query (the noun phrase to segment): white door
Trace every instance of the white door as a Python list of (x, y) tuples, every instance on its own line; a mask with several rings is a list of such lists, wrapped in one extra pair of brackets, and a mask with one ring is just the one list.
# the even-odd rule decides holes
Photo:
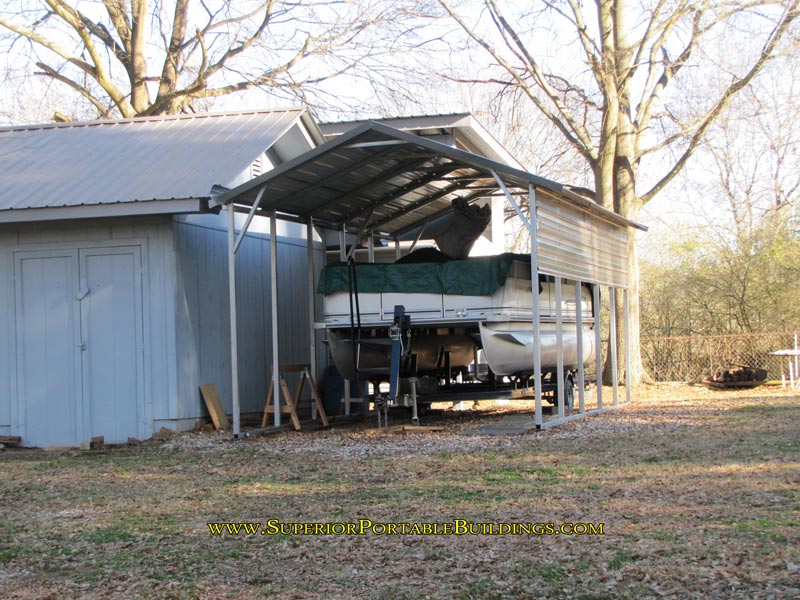
[(79, 250), (80, 280), (81, 333), (84, 425), (86, 438), (103, 435), (108, 443), (126, 442), (129, 437), (142, 437), (143, 388), (142, 364), (141, 253), (138, 246), (83, 249)]
[(75, 445), (81, 441), (82, 425), (80, 336), (78, 304), (76, 299), (78, 276), (77, 249), (52, 252), (22, 252), (15, 255), (17, 355), (17, 385), (19, 426), (26, 445)]
[(125, 442), (127, 437), (143, 437), (143, 343), (141, 273), (141, 248), (137, 246), (119, 246), (16, 253), (17, 373), (19, 427), (26, 445), (75, 445), (101, 434), (107, 442)]

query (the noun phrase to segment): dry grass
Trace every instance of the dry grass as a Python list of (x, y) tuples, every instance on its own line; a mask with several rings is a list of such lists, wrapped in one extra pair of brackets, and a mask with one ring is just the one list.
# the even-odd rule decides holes
[[(226, 598), (534, 598), (796, 598), (800, 578), (800, 401), (776, 387), (731, 394), (684, 386), (652, 386), (638, 391), (633, 406), (545, 431), (517, 437), (465, 437), (460, 430), (497, 416), (497, 411), (427, 419), (449, 422), (447, 432), (402, 436), (376, 433), (363, 425), (324, 432), (292, 433), (233, 442), (226, 434), (185, 434), (166, 442), (116, 450), (54, 454), (31, 450), (5, 450), (0, 456), (0, 597), (7, 598)], [(603, 522), (605, 536), (291, 536), (211, 537), (206, 522), (267, 520), (298, 521), (440, 522), (460, 518), (476, 521)]]

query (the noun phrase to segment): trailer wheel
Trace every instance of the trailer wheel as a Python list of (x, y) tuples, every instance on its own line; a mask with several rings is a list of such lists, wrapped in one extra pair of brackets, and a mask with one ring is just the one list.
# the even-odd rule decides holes
[(567, 415), (571, 414), (574, 406), (575, 387), (572, 374), (568, 374), (565, 378), (564, 387), (564, 404), (565, 414)]

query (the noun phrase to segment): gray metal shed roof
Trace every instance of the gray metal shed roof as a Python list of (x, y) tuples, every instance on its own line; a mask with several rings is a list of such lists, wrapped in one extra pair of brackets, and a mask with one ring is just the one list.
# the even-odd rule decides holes
[(616, 225), (642, 227), (604, 208), (560, 184), (486, 158), (375, 122), (368, 122), (262, 175), (218, 196), (215, 201), (221, 204), (253, 205), (261, 190), (266, 189), (258, 209), (262, 212), (278, 211), (286, 217), (304, 220), (312, 216), (317, 224), (334, 229), (344, 226), (354, 233), (367, 226), (377, 233), (399, 236), (450, 211), (452, 201), (459, 197), (468, 201), (498, 193), (499, 187), (491, 172), (498, 173), (506, 185), (527, 192), (529, 185), (549, 190), (562, 200)]
[(65, 207), (157, 200), (209, 198), (213, 184), (231, 185), (242, 172), (300, 119), (311, 123), (303, 107), (282, 110), (131, 119), (123, 120), (0, 128), (0, 211), (36, 208)]

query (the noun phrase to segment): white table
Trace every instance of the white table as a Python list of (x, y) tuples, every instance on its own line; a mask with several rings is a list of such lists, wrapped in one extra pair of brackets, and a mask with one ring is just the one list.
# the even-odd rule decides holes
[[(789, 386), (793, 389), (800, 389), (800, 373), (798, 373), (798, 357), (800, 357), (800, 349), (785, 349), (769, 353), (770, 355), (781, 356), (781, 375), (783, 388), (786, 388), (787, 383), (783, 368), (783, 357), (788, 357)], [(794, 361), (790, 359), (794, 356)]]

